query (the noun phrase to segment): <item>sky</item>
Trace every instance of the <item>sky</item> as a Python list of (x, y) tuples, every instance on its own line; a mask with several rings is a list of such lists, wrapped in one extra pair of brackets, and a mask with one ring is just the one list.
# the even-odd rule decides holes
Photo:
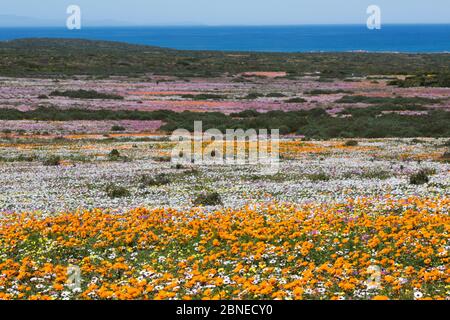
[(313, 24), (365, 24), (368, 16), (365, 11), (369, 5), (378, 5), (381, 9), (382, 23), (450, 23), (450, 0), (40, 0), (2, 0), (0, 4), (0, 25), (17, 24), (23, 23), (29, 25), (64, 25), (67, 17), (66, 8), (70, 5), (80, 5), (83, 21), (108, 25), (213, 25), (290, 25)]

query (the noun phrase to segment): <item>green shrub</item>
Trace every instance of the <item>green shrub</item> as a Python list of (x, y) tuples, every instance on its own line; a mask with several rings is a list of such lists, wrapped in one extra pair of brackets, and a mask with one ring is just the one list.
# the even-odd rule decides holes
[(49, 96), (54, 96), (67, 97), (77, 99), (101, 99), (121, 100), (125, 99), (121, 96), (113, 94), (104, 93), (100, 93), (94, 90), (85, 90), (82, 89), (78, 90), (56, 91), (51, 92)]
[(159, 129), (164, 132), (172, 132), (177, 129), (183, 128), (193, 132), (194, 128), (194, 121), (202, 121), (204, 131), (215, 127), (223, 132), (227, 129), (278, 129), (283, 125), (283, 130), (304, 135), (309, 138), (319, 139), (340, 138), (351, 138), (426, 137), (450, 137), (450, 112), (442, 110), (429, 110), (425, 115), (402, 115), (394, 113), (385, 114), (381, 111), (392, 110), (409, 110), (426, 107), (421, 106), (383, 105), (381, 106), (370, 106), (366, 108), (348, 108), (340, 115), (351, 115), (351, 117), (334, 117), (330, 115), (322, 108), (316, 108), (309, 110), (283, 111), (279, 110), (259, 113), (254, 110), (247, 110), (229, 115), (217, 112), (195, 112), (187, 111), (178, 113), (166, 110), (147, 111), (129, 110), (99, 110), (46, 108), (42, 107), (33, 110), (25, 111), (14, 109), (0, 109), (0, 120), (9, 120), (63, 121), (84, 120), (161, 120), (165, 124)]
[(162, 173), (155, 176), (153, 176), (143, 175), (140, 180), (141, 185), (145, 187), (154, 186), (160, 186), (168, 184), (171, 182), (167, 175)]
[(171, 157), (169, 156), (156, 156), (158, 157), (153, 157), (153, 160), (159, 162), (171, 162)]
[(292, 98), (285, 101), (287, 103), (303, 103), (307, 102), (307, 100), (303, 98), (299, 97), (294, 97), (296, 98)]
[(43, 165), (48, 166), (59, 166), (61, 162), (61, 157), (59, 156), (54, 155), (49, 157), (43, 161)]
[(286, 95), (282, 93), (277, 92), (274, 92), (266, 94), (266, 97), (273, 98), (279, 98), (286, 97)]
[(312, 90), (303, 92), (305, 93), (303, 94), (312, 95), (321, 95), (338, 94), (353, 94), (353, 92), (351, 91), (340, 89), (335, 90), (325, 89), (314, 89)]
[(114, 161), (116, 161), (120, 159), (121, 158), (121, 154), (120, 153), (117, 149), (113, 149), (108, 155), (109, 160)]
[(408, 77), (403, 80), (398, 79), (390, 81), (388, 84), (390, 85), (394, 85), (405, 88), (412, 87), (450, 87), (450, 73), (439, 73), (441, 74), (427, 75), (417, 75)]
[(247, 109), (249, 110), (245, 110), (238, 113), (231, 113), (230, 116), (234, 118), (251, 118), (256, 117), (261, 114), (255, 110), (251, 109)]
[(222, 201), (220, 196), (219, 193), (215, 192), (207, 192), (201, 194), (197, 196), (193, 202), (195, 206), (211, 206), (222, 205)]
[(125, 131), (126, 129), (125, 127), (118, 125), (114, 125), (111, 127), (111, 131), (115, 131), (116, 132), (121, 131)]
[(383, 170), (370, 170), (372, 171), (364, 172), (361, 176), (362, 178), (369, 179), (376, 179), (383, 180), (391, 178), (392, 176), (391, 172)]
[(409, 104), (414, 105), (431, 104), (435, 104), (441, 101), (437, 99), (426, 98), (420, 97), (374, 97), (355, 95), (357, 96), (345, 96), (335, 102), (340, 103), (345, 103), (349, 104), (354, 103), (379, 104), (387, 104), (402, 105)]
[(228, 98), (228, 97), (224, 95), (210, 94), (209, 94), (204, 93), (195, 95), (189, 94), (185, 94), (181, 96), (184, 99), (203, 100), (224, 100)]
[(410, 176), (410, 184), (415, 185), (420, 185), (425, 184), (429, 182), (429, 178), (427, 174), (426, 170), (420, 170), (420, 171)]
[(252, 92), (248, 93), (244, 98), (243, 96), (243, 99), (252, 100), (262, 97), (264, 97), (264, 95), (260, 93), (256, 92)]
[(450, 162), (450, 151), (446, 151), (441, 157), (441, 159), (448, 162), (449, 160)]
[(106, 191), (107, 195), (111, 198), (119, 198), (126, 197), (130, 196), (130, 193), (128, 189), (124, 187), (118, 186), (112, 183), (106, 187)]
[(349, 140), (345, 142), (345, 146), (356, 146), (358, 145), (358, 141), (356, 140)]
[(319, 173), (311, 174), (307, 175), (308, 179), (312, 181), (328, 181), (330, 180), (330, 176), (323, 172), (321, 172)]

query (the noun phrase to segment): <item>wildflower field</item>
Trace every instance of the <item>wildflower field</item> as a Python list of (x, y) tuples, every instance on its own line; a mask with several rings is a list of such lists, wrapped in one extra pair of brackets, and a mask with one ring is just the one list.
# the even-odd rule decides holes
[[(353, 63), (350, 55), (291, 55), (289, 59), (263, 53), (241, 57), (224, 54), (189, 53), (189, 57), (167, 50), (133, 46), (133, 67), (122, 62), (130, 48), (104, 43), (104, 50), (83, 41), (92, 66), (86, 67), (83, 59), (74, 64), (60, 64), (66, 54), (58, 42), (40, 40), (46, 56), (56, 55), (47, 63), (31, 64), (22, 62), (34, 59), (24, 41), (5, 43), (0, 66), (0, 114), (0, 299), (337, 299), (354, 300), (377, 299), (450, 299), (450, 128), (450, 88), (445, 86), (446, 77), (437, 83), (422, 70), (448, 69), (448, 55), (355, 55), (366, 62)], [(170, 154), (177, 143), (169, 135), (177, 128), (191, 129), (195, 120), (202, 120), (205, 128), (280, 129), (278, 171), (268, 174), (261, 170), (261, 164), (232, 164), (172, 163)], [(159, 74), (139, 73), (141, 60), (154, 65)], [(117, 47), (118, 56), (105, 53), (109, 45)], [(77, 46), (80, 40), (62, 41), (63, 46)], [(425, 79), (429, 86), (415, 87), (416, 79)], [(417, 78), (399, 74), (402, 67)], [(328, 72), (312, 69), (328, 65)]]
[[(5, 299), (382, 299), (447, 299), (450, 295), (450, 271), (449, 266), (450, 232), (449, 164), (442, 159), (445, 139), (403, 140), (360, 140), (356, 146), (345, 141), (306, 142), (296, 139), (286, 139), (279, 145), (282, 159), (280, 173), (263, 177), (251, 166), (199, 166), (177, 168), (163, 159), (174, 143), (157, 136), (144, 140), (137, 134), (123, 134), (115, 137), (71, 136), (61, 139), (23, 136), (2, 145), (2, 151), (15, 159), (11, 162), (4, 160), (1, 166), (2, 207), (6, 209), (0, 218), (0, 298)], [(206, 191), (217, 191), (222, 203), (196, 206), (195, 198)], [(80, 269), (80, 287), (73, 291), (68, 283), (70, 265)], [(426, 184), (412, 185), (409, 178), (421, 169), (427, 171), (431, 179)], [(40, 162), (51, 154), (61, 157), (58, 166)], [(127, 193), (108, 194), (108, 185), (112, 182)], [(112, 150), (119, 154), (111, 157)]]
[[(65, 298), (100, 299), (359, 299), (387, 297), (404, 299), (421, 298), (448, 299), (450, 279), (449, 260), (450, 199), (446, 197), (396, 199), (392, 197), (379, 198), (363, 198), (330, 205), (311, 204), (299, 207), (291, 205), (274, 204), (206, 212), (200, 209), (185, 210), (137, 208), (119, 215), (100, 210), (81, 211), (50, 216), (37, 213), (4, 216), (1, 221), (2, 273), (0, 298), (55, 299)], [(66, 269), (69, 264), (79, 265), (85, 281), (78, 293), (66, 290)], [(374, 265), (380, 266), (382, 287), (368, 290), (367, 283), (371, 276), (369, 268)]]

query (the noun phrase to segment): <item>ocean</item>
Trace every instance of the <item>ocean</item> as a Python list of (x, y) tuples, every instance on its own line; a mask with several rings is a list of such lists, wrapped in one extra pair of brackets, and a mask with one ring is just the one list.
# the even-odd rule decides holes
[(70, 30), (63, 28), (51, 27), (29, 28), (0, 28), (0, 40), (11, 40), (19, 38), (77, 38), (115, 41), (164, 47), (177, 49), (194, 50), (254, 51), (267, 52), (342, 52), (351, 51), (429, 53), (434, 52), (450, 52), (450, 24), (439, 25), (383, 25), (381, 30), (370, 30), (364, 25), (314, 25), (302, 26), (208, 27), (87, 27), (80, 30)]

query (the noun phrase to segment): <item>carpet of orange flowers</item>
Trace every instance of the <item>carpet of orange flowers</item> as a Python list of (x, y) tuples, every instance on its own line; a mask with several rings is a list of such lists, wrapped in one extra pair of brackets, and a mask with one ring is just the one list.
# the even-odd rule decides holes
[[(419, 298), (448, 299), (450, 295), (450, 273), (448, 252), (450, 248), (450, 199), (446, 197), (397, 199), (389, 195), (385, 198), (349, 200), (341, 204), (310, 204), (299, 207), (287, 204), (276, 204), (208, 212), (200, 208), (184, 212), (168, 209), (151, 210), (142, 208), (122, 213), (114, 213), (98, 210), (48, 215), (37, 213), (7, 214), (0, 216), (0, 299), (258, 299), (415, 299)], [(68, 266), (79, 266), (81, 287), (71, 290), (68, 281)], [(369, 279), (373, 279), (373, 265), (380, 269), (379, 286), (368, 287)]]

